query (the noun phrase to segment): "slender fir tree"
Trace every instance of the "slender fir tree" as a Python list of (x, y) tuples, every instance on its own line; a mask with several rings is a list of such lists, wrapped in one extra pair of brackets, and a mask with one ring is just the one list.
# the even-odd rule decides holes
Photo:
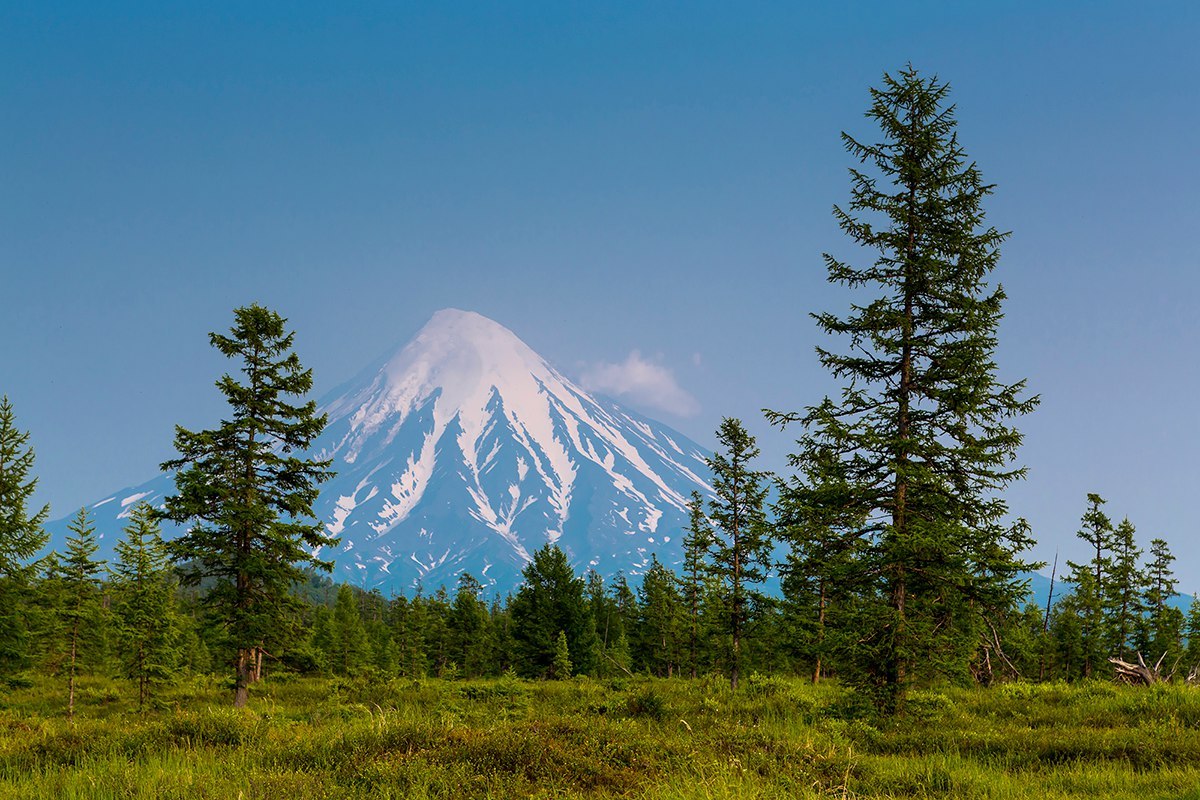
[(767, 473), (752, 469), (752, 463), (759, 453), (755, 440), (736, 419), (725, 418), (717, 430), (719, 450), (706, 460), (713, 476), (714, 498), (710, 500), (708, 516), (712, 525), (709, 571), (723, 585), (723, 630), (730, 640), (729, 667), (731, 688), (737, 690), (740, 678), (745, 631), (749, 622), (756, 593), (753, 587), (765, 579), (771, 556), (771, 541), (764, 505), (769, 486)]
[(487, 606), (480, 598), (483, 588), (479, 581), (465, 570), (460, 576), (451, 612), (450, 627), (453, 655), (464, 677), (472, 678), (482, 676), (486, 670), (489, 614)]
[(312, 554), (335, 543), (312, 518), (319, 485), (330, 477), (329, 462), (299, 456), (323, 430), (327, 417), (317, 414), (315, 401), (293, 404), (291, 398), (302, 398), (312, 387), (312, 370), (304, 370), (293, 348), (294, 333), (286, 331), (286, 319), (257, 304), (236, 309), (231, 335), (210, 334), (210, 343), (228, 358), (239, 360), (243, 382), (227, 374), (216, 383), (231, 407), (231, 417), (214, 429), (195, 432), (177, 426), (175, 444), (179, 457), (162, 464), (164, 470), (175, 471), (176, 495), (166, 498), (164, 517), (185, 526), (187, 531), (171, 544), (185, 584), (195, 585), (206, 578), (215, 581), (205, 600), (221, 618), (235, 654), (234, 706), (245, 706), (257, 656), (266, 645), (281, 640), (299, 609), (291, 588), (307, 579), (303, 567), (331, 568)]
[(1088, 544), (1092, 554), (1091, 561), (1080, 563), (1068, 560), (1067, 564), (1071, 571), (1068, 580), (1074, 586), (1068, 607), (1079, 619), (1081, 667), (1084, 678), (1094, 676), (1108, 657), (1108, 646), (1112, 638), (1105, 613), (1106, 579), (1112, 566), (1113, 528), (1111, 521), (1101, 508), (1107, 502), (1097, 494), (1091, 493), (1087, 496), (1088, 508), (1083, 515), (1077, 537)]
[(1186, 649), (1184, 657), (1186, 661), (1184, 673), (1193, 679), (1200, 676), (1200, 595), (1193, 594), (1185, 620)]
[(572, 671), (567, 634), (563, 631), (559, 631), (555, 643), (554, 653), (549, 675), (552, 679), (561, 680), (570, 678)]
[(0, 579), (9, 579), (27, 576), (30, 568), (29, 561), (46, 543), (49, 535), (41, 528), (50, 511), (48, 504), (31, 514), (28, 505), (36, 489), (38, 479), (31, 475), (35, 458), (34, 450), (29, 444), (29, 434), (16, 428), (14, 410), (8, 398), (5, 394), (0, 399)]
[(1139, 565), (1141, 550), (1136, 546), (1134, 525), (1126, 518), (1113, 529), (1111, 537), (1112, 554), (1104, 585), (1104, 600), (1107, 630), (1111, 637), (1107, 652), (1124, 660), (1129, 659), (1131, 642), (1143, 613), (1142, 594), (1143, 579)]
[(712, 530), (704, 510), (704, 501), (699, 492), (693, 492), (689, 504), (689, 521), (683, 541), (683, 558), (682, 573), (679, 580), (681, 593), (687, 616), (688, 660), (687, 667), (691, 678), (697, 678), (699, 663), (699, 645), (701, 638), (701, 609), (705, 581), (708, 575), (707, 554), (712, 542)]
[(113, 607), (118, 630), (119, 652), (125, 675), (137, 684), (139, 708), (143, 708), (154, 687), (168, 681), (175, 675), (179, 658), (179, 639), (174, 596), (176, 582), (169, 565), (169, 557), (162, 539), (154, 511), (147, 503), (138, 503), (132, 510), (129, 523), (124, 530), (124, 537), (115, 545), (116, 560), (110, 567), (110, 579), (113, 596)]
[(849, 342), (844, 353), (818, 347), (819, 362), (844, 385), (840, 394), (798, 413), (766, 412), (775, 424), (800, 423), (805, 431), (792, 461), (800, 479), (790, 487), (796, 508), (807, 509), (819, 522), (841, 513), (856, 522), (842, 533), (866, 541), (858, 557), (858, 572), (870, 585), (854, 624), (860, 632), (844, 666), (849, 681), (871, 692), (881, 707), (894, 710), (911, 682), (925, 672), (963, 674), (982, 638), (984, 616), (1012, 607), (1026, 592), (1019, 575), (1030, 566), (1019, 557), (1032, 543), (1025, 523), (1010, 523), (1001, 491), (1025, 472), (1012, 464), (1022, 436), (1009, 421), (1033, 409), (1038, 398), (1021, 399), (1025, 383), (998, 383), (994, 355), (1004, 291), (988, 282), (1006, 235), (985, 223), (983, 201), (992, 191), (957, 139), (954, 105), (948, 104), (949, 85), (907, 67), (872, 91), (868, 116), (882, 131), (877, 143), (865, 143), (843, 132), (844, 147), (863, 166), (853, 168), (850, 206), (833, 210), (843, 232), (874, 259), (865, 267), (825, 254), (829, 279), (863, 295), (847, 315), (814, 314), (821, 330)]
[(358, 676), (371, 661), (371, 652), (369, 638), (361, 616), (358, 603), (350, 586), (342, 583), (339, 589), (332, 616), (331, 637), (328, 653), (328, 661), (333, 672), (338, 675)]
[(639, 662), (653, 674), (662, 677), (673, 677), (679, 664), (679, 639), (682, 605), (676, 586), (677, 580), (674, 574), (652, 554), (652, 562), (644, 576), (638, 591), (640, 616), (638, 626)]
[(41, 527), (49, 513), (48, 505), (31, 513), (29, 505), (37, 486), (37, 478), (32, 475), (35, 457), (33, 449), (29, 444), (29, 433), (16, 428), (14, 410), (5, 394), (0, 399), (0, 680), (7, 680), (29, 664), (29, 651), (26, 618), (26, 585), (34, 570), (30, 559), (45, 546), (48, 536)]
[(1172, 665), (1177, 657), (1182, 657), (1183, 651), (1180, 643), (1187, 620), (1179, 609), (1169, 605), (1169, 601), (1177, 595), (1175, 575), (1171, 566), (1176, 557), (1170, 552), (1169, 544), (1163, 539), (1156, 538), (1151, 541), (1150, 560), (1146, 565), (1144, 595), (1146, 607), (1149, 613), (1146, 647), (1155, 661), (1166, 652), (1168, 666)]
[(68, 647), (67, 673), (68, 677), (68, 717), (73, 719), (76, 690), (77, 667), (82, 642), (87, 641), (85, 626), (95, 623), (99, 606), (99, 576), (105, 562), (93, 558), (98, 548), (94, 526), (85, 507), (81, 508), (68, 527), (71, 534), (67, 538), (65, 555), (62, 561), (60, 572), (63, 592), (63, 604), (61, 608), (61, 620), (66, 632)]

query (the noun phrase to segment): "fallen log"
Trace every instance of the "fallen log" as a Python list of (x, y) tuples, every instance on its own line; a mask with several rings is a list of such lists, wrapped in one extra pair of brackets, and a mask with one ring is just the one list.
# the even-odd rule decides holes
[(1116, 657), (1111, 657), (1107, 660), (1113, 665), (1116, 678), (1130, 685), (1142, 685), (1147, 686), (1171, 680), (1172, 674), (1163, 675), (1160, 670), (1167, 653), (1163, 653), (1152, 668), (1147, 665), (1141, 653), (1137, 652), (1137, 664), (1131, 663)]

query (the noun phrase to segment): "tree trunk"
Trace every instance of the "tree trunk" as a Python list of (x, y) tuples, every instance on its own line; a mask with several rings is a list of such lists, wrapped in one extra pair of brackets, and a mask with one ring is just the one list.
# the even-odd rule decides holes
[(68, 719), (73, 720), (75, 696), (76, 676), (77, 645), (78, 633), (78, 617), (73, 622), (72, 632), (69, 674), (69, 683)]
[(1058, 554), (1056, 550), (1050, 581), (1050, 584), (1043, 624), (1043, 639), (1041, 643), (1040, 673), (1039, 680), (1045, 681), (1046, 671), (1046, 650), (1047, 644), (1046, 639), (1048, 635), (1050, 618), (1057, 567), (1057, 560)]
[(246, 706), (248, 699), (248, 686), (250, 682), (250, 674), (252, 655), (252, 650), (248, 648), (241, 648), (238, 652), (235, 675), (235, 689), (234, 708), (241, 708)]
[(818, 650), (816, 654), (814, 667), (812, 675), (812, 684), (816, 685), (820, 682), (822, 667), (822, 662), (821, 651), (823, 647), (824, 637), (824, 630), (826, 611), (826, 589), (824, 579), (820, 579), (819, 584), (820, 588), (819, 595), (818, 630)]

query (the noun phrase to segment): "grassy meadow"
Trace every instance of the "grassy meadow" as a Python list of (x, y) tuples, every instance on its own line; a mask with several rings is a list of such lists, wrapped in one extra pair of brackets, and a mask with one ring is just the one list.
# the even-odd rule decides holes
[(11, 798), (468, 798), (533, 797), (578, 798), (843, 798), (1200, 798), (1200, 691), (1176, 685), (1137, 690), (1104, 684), (1010, 684), (991, 689), (950, 689), (916, 692), (901, 718), (880, 721), (835, 686), (755, 676), (735, 695), (718, 679), (528, 682), (506, 678), (482, 681), (401, 680), (381, 683), (275, 677), (255, 685), (249, 710), (234, 711), (226, 688), (208, 677), (163, 692), (152, 708), (138, 712), (127, 689), (104, 679), (83, 680), (76, 720), (66, 720), (63, 687), (45, 680), (4, 695), (0, 707), (0, 798)]

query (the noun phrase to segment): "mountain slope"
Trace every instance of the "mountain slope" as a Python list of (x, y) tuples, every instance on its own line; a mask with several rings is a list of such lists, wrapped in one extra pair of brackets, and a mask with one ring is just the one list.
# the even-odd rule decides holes
[[(321, 401), (330, 423), (311, 449), (314, 456), (331, 459), (338, 476), (324, 486), (314, 509), (329, 531), (343, 540), (333, 553), (321, 554), (336, 561), (335, 578), (390, 591), (453, 584), (463, 569), (502, 591), (514, 587), (531, 553), (547, 542), (558, 542), (579, 570), (592, 566), (605, 574), (642, 571), (653, 552), (667, 564), (678, 562), (689, 493), (708, 490), (703, 449), (672, 430), (605, 399), (589, 395), (544, 360), (506, 328), (478, 314), (450, 309), (438, 312), (412, 341)], [(93, 504), (107, 549), (119, 535), (122, 519), (137, 500), (156, 503), (174, 488), (166, 475)], [(58, 544), (66, 523), (51, 526)]]

